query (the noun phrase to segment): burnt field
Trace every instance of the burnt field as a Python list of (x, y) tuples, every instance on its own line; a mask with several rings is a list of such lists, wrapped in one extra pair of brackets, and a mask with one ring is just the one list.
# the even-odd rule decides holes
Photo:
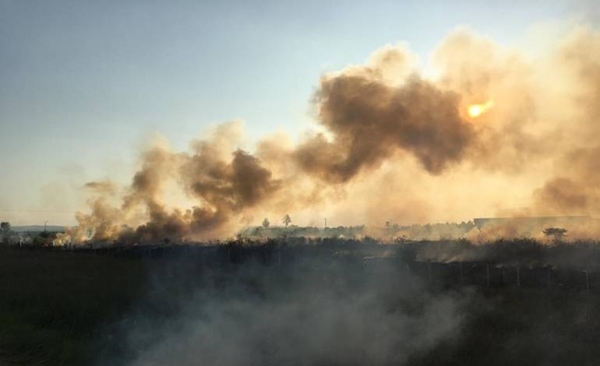
[(213, 245), (170, 245), (65, 249), (0, 248), (0, 365), (416, 365), (595, 364), (600, 352), (595, 345), (600, 336), (600, 251), (595, 243), (578, 243), (545, 245), (529, 240), (500, 241), (478, 246), (464, 241), (379, 243), (375, 240), (294, 239), (263, 242), (235, 241)]

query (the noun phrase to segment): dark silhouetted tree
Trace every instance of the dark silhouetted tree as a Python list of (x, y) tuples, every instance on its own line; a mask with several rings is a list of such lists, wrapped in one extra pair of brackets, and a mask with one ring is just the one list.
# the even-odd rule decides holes
[(262, 225), (266, 230), (270, 225), (270, 220), (269, 222), (268, 218), (265, 218), (262, 223)]
[(543, 230), (543, 232), (546, 236), (555, 238), (554, 239), (554, 241), (558, 242), (562, 240), (562, 238), (566, 235), (567, 231), (566, 229), (562, 228), (557, 228), (551, 227)]
[(290, 216), (288, 215), (290, 214), (286, 214), (283, 218), (282, 221), (284, 224), (286, 228), (287, 228), (292, 221)]

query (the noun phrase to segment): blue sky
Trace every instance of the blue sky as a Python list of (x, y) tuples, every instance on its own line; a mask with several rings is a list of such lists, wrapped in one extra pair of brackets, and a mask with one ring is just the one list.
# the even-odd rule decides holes
[(142, 143), (156, 132), (166, 137), (176, 149), (185, 149), (190, 140), (200, 136), (211, 124), (236, 118), (244, 119), (250, 137), (256, 139), (272, 131), (281, 129), (295, 135), (306, 129), (311, 98), (321, 73), (364, 61), (372, 51), (386, 44), (404, 41), (424, 59), (448, 31), (459, 25), (466, 25), (503, 43), (517, 43), (532, 24), (581, 16), (586, 10), (586, 4), (563, 1), (287, 1), (126, 1), (0, 0), (0, 152), (3, 158), (3, 173), (0, 182), (0, 219), (22, 224), (48, 221), (55, 224), (72, 224), (73, 210), (80, 208), (81, 201), (76, 192), (84, 181), (109, 177), (126, 181)]

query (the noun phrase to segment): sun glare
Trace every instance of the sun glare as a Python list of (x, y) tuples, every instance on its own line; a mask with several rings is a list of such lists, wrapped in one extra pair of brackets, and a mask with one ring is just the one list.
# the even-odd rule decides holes
[(468, 115), (472, 118), (477, 118), (479, 117), (490, 109), (493, 105), (493, 102), (494, 101), (490, 100), (482, 104), (473, 104), (468, 107)]

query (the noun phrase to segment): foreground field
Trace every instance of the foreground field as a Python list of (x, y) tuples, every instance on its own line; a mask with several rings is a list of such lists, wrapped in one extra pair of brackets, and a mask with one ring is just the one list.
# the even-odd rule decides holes
[[(343, 365), (482, 365), (533, 365), (594, 364), (600, 356), (596, 341), (600, 338), (600, 288), (586, 282), (582, 269), (591, 269), (589, 258), (584, 268), (547, 266), (538, 260), (538, 270), (515, 259), (511, 263), (522, 267), (523, 280), (519, 287), (510, 271), (500, 278), (500, 261), (433, 262), (410, 247), (385, 247), (372, 243), (346, 243), (342, 246), (324, 243), (312, 246), (284, 247), (272, 245), (246, 247), (235, 245), (206, 248), (138, 248), (89, 251), (32, 250), (0, 248), (0, 365)], [(423, 243), (429, 254), (439, 243)], [(538, 248), (547, 261), (552, 249)]]
[(145, 280), (146, 272), (141, 261), (108, 258), (90, 254), (41, 250), (21, 250), (2, 248), (0, 254), (0, 365), (80, 365), (90, 361), (93, 353), (93, 341), (105, 330), (105, 326), (117, 320), (133, 306)]

